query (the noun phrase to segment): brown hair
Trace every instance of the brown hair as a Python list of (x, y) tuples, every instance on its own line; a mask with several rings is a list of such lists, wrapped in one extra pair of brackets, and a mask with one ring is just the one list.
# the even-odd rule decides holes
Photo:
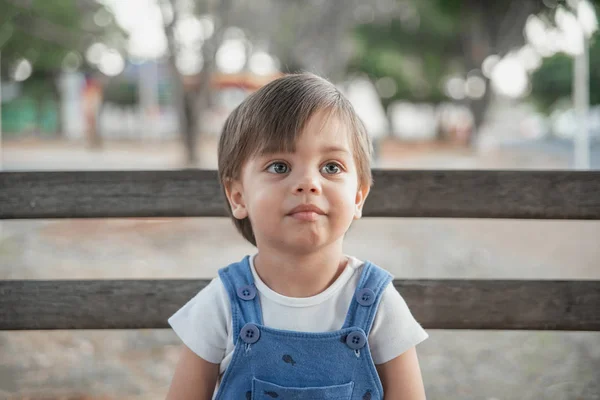
[[(325, 111), (336, 117), (349, 128), (360, 186), (372, 185), (371, 164), (372, 145), (365, 128), (351, 104), (333, 84), (322, 78), (310, 73), (285, 75), (267, 84), (244, 100), (229, 116), (225, 122), (220, 138), (218, 149), (218, 165), (219, 177), (224, 193), (228, 182), (240, 179), (242, 168), (246, 161), (255, 154), (275, 152), (294, 152), (296, 139), (300, 136), (305, 125), (316, 112)], [(233, 218), (229, 204), (227, 210), (239, 232), (251, 243), (256, 246), (256, 242), (249, 218), (240, 219)]]

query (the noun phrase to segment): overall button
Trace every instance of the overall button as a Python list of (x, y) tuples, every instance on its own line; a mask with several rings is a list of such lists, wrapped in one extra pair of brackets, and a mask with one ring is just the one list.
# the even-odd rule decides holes
[(367, 342), (367, 339), (364, 333), (360, 331), (354, 331), (347, 335), (346, 342), (346, 343), (351, 349), (356, 350), (363, 348)]
[(375, 301), (375, 295), (374, 291), (368, 288), (364, 288), (356, 292), (356, 299), (360, 305), (364, 306), (368, 306), (372, 305)]
[(256, 325), (251, 323), (247, 323), (241, 330), (240, 334), (240, 338), (246, 343), (249, 344), (253, 344), (257, 342), (259, 340), (260, 336), (260, 331)]
[(242, 286), (238, 288), (237, 289), (237, 296), (243, 300), (251, 300), (255, 298), (256, 294), (256, 288), (252, 285), (245, 285), (247, 286)]

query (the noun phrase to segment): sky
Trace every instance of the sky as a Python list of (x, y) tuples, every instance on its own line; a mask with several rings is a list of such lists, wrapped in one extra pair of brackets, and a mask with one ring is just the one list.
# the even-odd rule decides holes
[(112, 9), (116, 17), (117, 21), (130, 35), (128, 48), (130, 56), (138, 58), (155, 58), (159, 57), (165, 53), (167, 46), (167, 41), (164, 34), (162, 13), (155, 0), (102, 0), (100, 1)]

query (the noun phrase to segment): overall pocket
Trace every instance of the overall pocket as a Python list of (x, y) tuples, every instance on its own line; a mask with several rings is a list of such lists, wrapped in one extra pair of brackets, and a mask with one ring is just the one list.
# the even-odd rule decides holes
[(281, 386), (254, 378), (253, 381), (253, 391), (252, 400), (271, 400), (275, 399), (282, 400), (350, 400), (352, 395), (354, 383), (352, 382), (342, 385), (318, 387), (285, 387)]

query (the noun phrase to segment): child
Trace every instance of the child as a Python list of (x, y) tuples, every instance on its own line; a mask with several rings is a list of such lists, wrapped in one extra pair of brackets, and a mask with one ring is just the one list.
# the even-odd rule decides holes
[(405, 302), (392, 285), (390, 275), (379, 267), (344, 254), (342, 248), (344, 236), (353, 220), (360, 218), (372, 181), (370, 169), (371, 144), (363, 126), (350, 104), (330, 82), (311, 74), (287, 75), (268, 84), (247, 98), (226, 120), (218, 148), (219, 174), (234, 222), (241, 235), (257, 247), (258, 252), (219, 271), (219, 276), (170, 318), (169, 323), (185, 344), (167, 399), (192, 399), (231, 399), (327, 400), (332, 399), (424, 399), (425, 395), (415, 347), (428, 336), (411, 314)]

